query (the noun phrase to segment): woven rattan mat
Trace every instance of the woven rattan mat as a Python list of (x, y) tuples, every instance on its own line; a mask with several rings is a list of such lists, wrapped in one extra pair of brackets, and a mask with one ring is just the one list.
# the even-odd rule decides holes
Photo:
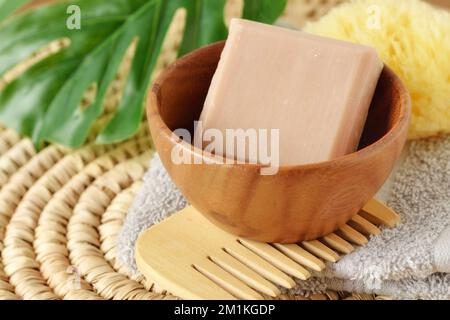
[[(115, 249), (116, 238), (133, 198), (141, 184), (141, 180), (153, 152), (147, 126), (143, 125), (140, 133), (129, 141), (117, 145), (101, 146), (87, 146), (74, 152), (57, 146), (50, 146), (37, 153), (29, 139), (24, 139), (11, 130), (0, 127), (0, 299), (175, 299), (148, 280), (133, 277), (117, 262)], [(290, 0), (285, 18), (300, 25), (308, 19), (315, 19), (341, 0)], [(161, 70), (176, 58), (175, 50), (181, 38), (182, 23), (178, 17), (172, 27), (158, 65)], [(326, 294), (314, 295), (308, 297), (294, 296), (284, 296), (280, 299), (375, 299), (373, 295), (355, 295), (331, 291)], [(231, 0), (227, 8), (228, 16), (239, 13), (240, 0)]]

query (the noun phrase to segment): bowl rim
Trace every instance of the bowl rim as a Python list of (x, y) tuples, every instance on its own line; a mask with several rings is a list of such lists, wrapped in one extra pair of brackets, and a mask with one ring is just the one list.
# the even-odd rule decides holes
[[(226, 41), (220, 41), (205, 46), (195, 50), (185, 55), (176, 61), (171, 65), (159, 76), (151, 87), (146, 102), (147, 108), (147, 116), (150, 128), (152, 127), (152, 122), (154, 121), (159, 134), (162, 135), (174, 145), (179, 144), (194, 157), (208, 158), (208, 165), (219, 165), (236, 168), (242, 168), (259, 170), (268, 166), (260, 164), (242, 164), (225, 156), (217, 156), (184, 141), (180, 138), (175, 136), (172, 131), (161, 117), (158, 94), (165, 80), (182, 65), (194, 58), (201, 52), (223, 45)], [(411, 115), (411, 99), (408, 91), (403, 82), (390, 67), (385, 64), (384, 68), (392, 81), (392, 85), (396, 85), (398, 89), (400, 104), (400, 112), (397, 122), (379, 139), (375, 142), (363, 148), (356, 151), (330, 160), (313, 163), (303, 164), (298, 164), (280, 165), (278, 169), (277, 175), (284, 172), (296, 170), (310, 170), (339, 165), (343, 165), (368, 158), (380, 150), (382, 146), (394, 143), (398, 137), (404, 133), (408, 128)], [(232, 160), (234, 163), (226, 163), (227, 159)]]

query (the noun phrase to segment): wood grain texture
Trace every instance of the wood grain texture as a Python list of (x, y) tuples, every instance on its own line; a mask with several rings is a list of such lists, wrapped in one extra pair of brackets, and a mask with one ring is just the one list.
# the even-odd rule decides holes
[(192, 158), (201, 159), (202, 151), (177, 138), (171, 131), (180, 128), (186, 128), (192, 132), (194, 121), (198, 119), (213, 75), (225, 42), (221, 42), (203, 48), (184, 57), (171, 66), (155, 83), (148, 97), (147, 108), (148, 118), (153, 139), (163, 163), (173, 180), (190, 203), (212, 221), (226, 230), (242, 237), (265, 242), (290, 243), (315, 239), (328, 234), (345, 225), (376, 193), (388, 177), (405, 143), (411, 110), (409, 94), (398, 77), (387, 66), (383, 71), (370, 109), (367, 123), (362, 137), (359, 151), (327, 162), (296, 166), (282, 166), (276, 176), (260, 176), (261, 166), (236, 164), (230, 165), (219, 164), (211, 154), (202, 155), (214, 164), (174, 164), (171, 160), (172, 147), (180, 144)]

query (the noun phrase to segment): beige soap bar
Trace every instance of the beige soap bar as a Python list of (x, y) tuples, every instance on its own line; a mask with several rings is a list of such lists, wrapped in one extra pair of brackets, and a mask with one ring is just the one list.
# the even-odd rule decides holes
[(374, 48), (316, 36), (301, 32), (235, 18), (231, 23), (229, 36), (211, 85), (200, 119), (204, 130), (212, 128), (223, 132), (227, 129), (279, 129), (279, 165), (305, 164), (325, 161), (355, 151), (358, 145), (367, 116), (368, 111), (383, 65)]

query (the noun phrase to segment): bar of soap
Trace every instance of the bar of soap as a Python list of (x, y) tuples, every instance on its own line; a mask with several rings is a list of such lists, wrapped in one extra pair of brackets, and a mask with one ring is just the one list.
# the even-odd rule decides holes
[(383, 67), (382, 62), (373, 48), (351, 43), (317, 36), (306, 33), (239, 19), (233, 19), (230, 25), (230, 32), (217, 69), (211, 84), (200, 119), (203, 132), (208, 129), (218, 129), (226, 136), (226, 129), (279, 129), (279, 165), (298, 165), (325, 161), (356, 151), (365, 123), (372, 98)]

